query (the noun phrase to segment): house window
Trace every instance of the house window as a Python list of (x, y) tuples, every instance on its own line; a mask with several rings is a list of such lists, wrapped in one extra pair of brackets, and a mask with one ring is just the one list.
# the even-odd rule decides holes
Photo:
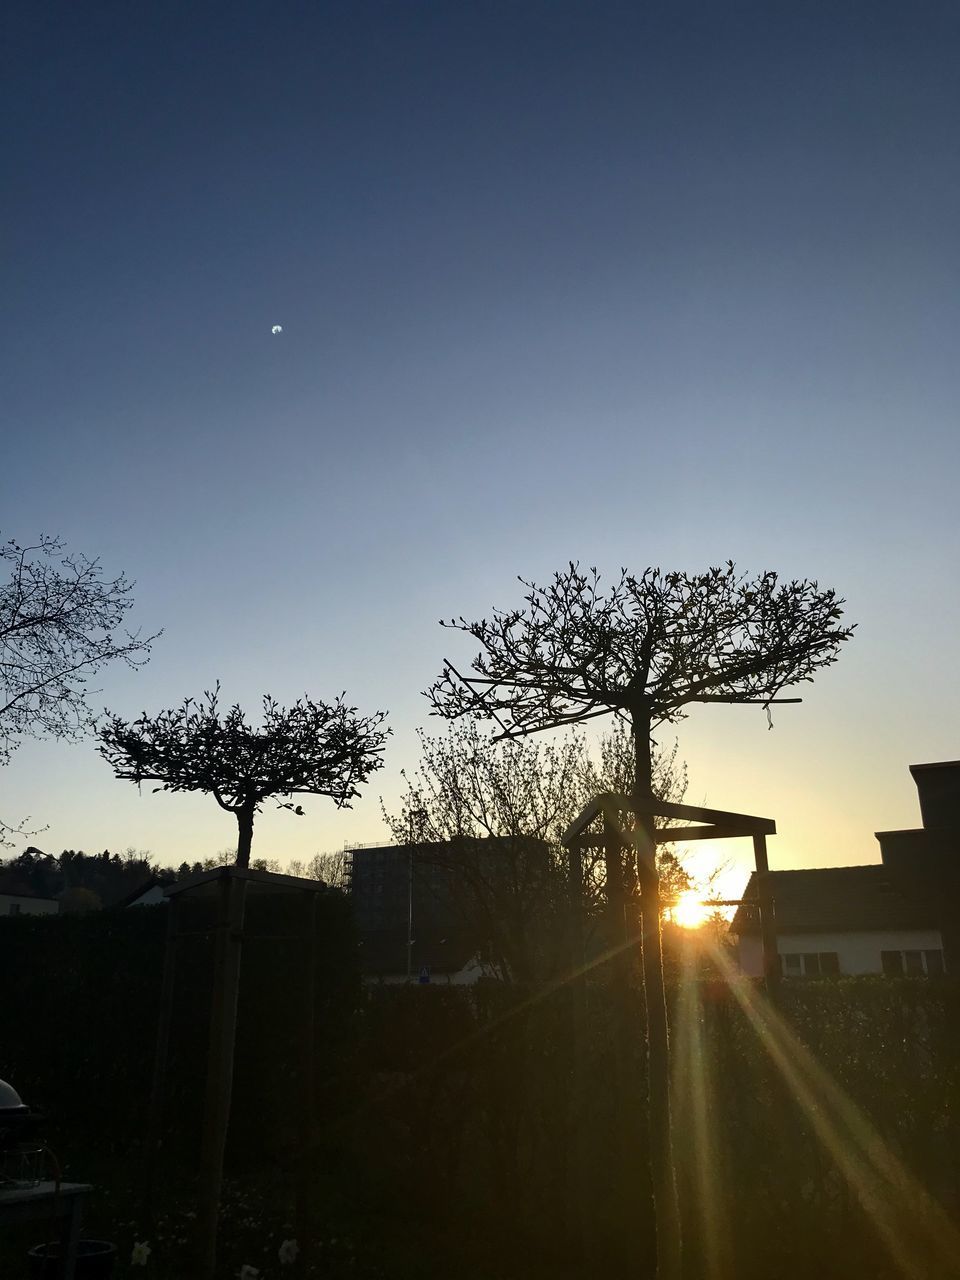
[(943, 950), (893, 950), (881, 952), (881, 961), (883, 973), (887, 976), (895, 977), (906, 976), (939, 976), (944, 973)]
[(823, 952), (821, 953), (785, 953), (781, 955), (782, 972), (785, 977), (812, 977), (836, 975), (840, 973), (838, 952)]
[(9, 915), (16, 915), (21, 913), (21, 903), (11, 903), (9, 906)]

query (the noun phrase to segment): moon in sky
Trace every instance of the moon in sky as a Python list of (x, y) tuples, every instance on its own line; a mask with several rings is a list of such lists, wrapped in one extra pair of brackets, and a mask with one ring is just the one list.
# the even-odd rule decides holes
[(276, 324), (271, 327), (271, 332), (273, 335), (277, 335), (282, 334), (283, 330), (282, 325)]

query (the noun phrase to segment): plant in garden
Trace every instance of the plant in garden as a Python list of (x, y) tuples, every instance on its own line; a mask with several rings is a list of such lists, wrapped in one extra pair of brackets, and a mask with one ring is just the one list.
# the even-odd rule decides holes
[(279, 1260), (282, 1265), (291, 1265), (296, 1262), (297, 1257), (300, 1252), (298, 1242), (294, 1239), (284, 1239), (278, 1250), (278, 1254)]
[(235, 815), (238, 825), (237, 866), (248, 867), (255, 816), (265, 799), (283, 797), (277, 805), (301, 817), (304, 809), (290, 797), (310, 793), (328, 796), (340, 807), (347, 807), (371, 774), (383, 766), (382, 754), (389, 731), (382, 726), (387, 714), (380, 711), (364, 718), (340, 696), (330, 705), (305, 696), (286, 708), (264, 695), (261, 727), (250, 726), (238, 704), (221, 714), (218, 703), (219, 685), (199, 701), (187, 698), (181, 706), (150, 717), (145, 713), (131, 724), (115, 714), (99, 729), (99, 752), (120, 778), (138, 783), (158, 782), (156, 790), (209, 792), (223, 809)]
[[(600, 740), (598, 753), (592, 751), (583, 734), (571, 732), (552, 741), (498, 741), (472, 723), (460, 724), (439, 738), (420, 732), (421, 759), (413, 773), (402, 772), (407, 788), (396, 811), (383, 813), (396, 843), (410, 846), (415, 863), (449, 870), (446, 883), (455, 911), (476, 937), (483, 939), (484, 951), (502, 977), (522, 981), (550, 978), (569, 964), (569, 945), (563, 933), (569, 922), (570, 885), (567, 853), (561, 843), (565, 830), (596, 791), (619, 790), (632, 776), (632, 749), (627, 732), (618, 724)], [(686, 769), (677, 762), (676, 749), (656, 754), (653, 771), (656, 794), (663, 799), (681, 800), (686, 782)], [(599, 917), (605, 872), (599, 851), (584, 858), (579, 899), (591, 922)], [(670, 851), (661, 852), (661, 867), (676, 894), (689, 886), (689, 879)]]
[(841, 626), (843, 600), (809, 580), (782, 581), (770, 570), (751, 578), (737, 572), (733, 562), (696, 575), (649, 568), (637, 575), (625, 571), (605, 590), (595, 568), (584, 572), (573, 562), (544, 586), (522, 581), (527, 593), (523, 605), (474, 622), (461, 618), (443, 624), (468, 633), (481, 647), (466, 677), (449, 661), (427, 693), (436, 714), (452, 720), (464, 715), (496, 721), (504, 738), (514, 738), (614, 713), (630, 723), (634, 752), (632, 807), (637, 816), (631, 832), (641, 890), (642, 964), (647, 1010), (648, 1072), (652, 1172), (658, 1235), (658, 1266), (661, 1276), (678, 1277), (681, 1266), (681, 1238), (670, 1134), (668, 1033), (660, 937), (660, 907), (653, 818), (642, 813), (653, 797), (653, 728), (682, 719), (691, 702), (758, 703), (768, 709), (779, 693), (834, 662), (854, 628)]
[(147, 1242), (136, 1241), (132, 1248), (130, 1262), (132, 1266), (146, 1266), (152, 1251), (151, 1247)]

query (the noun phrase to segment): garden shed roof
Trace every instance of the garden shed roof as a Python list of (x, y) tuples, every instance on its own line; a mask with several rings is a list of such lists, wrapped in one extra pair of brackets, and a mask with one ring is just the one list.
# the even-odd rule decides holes
[(247, 881), (249, 887), (263, 891), (298, 890), (312, 892), (323, 892), (327, 890), (326, 883), (317, 879), (298, 877), (230, 865), (205, 870), (174, 883), (164, 889), (164, 896), (168, 898), (188, 892), (212, 888), (225, 878)]

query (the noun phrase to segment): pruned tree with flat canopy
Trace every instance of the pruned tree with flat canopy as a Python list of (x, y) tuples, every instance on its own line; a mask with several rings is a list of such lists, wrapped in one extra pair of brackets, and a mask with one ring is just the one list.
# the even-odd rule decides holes
[(239, 704), (219, 713), (219, 684), (199, 701), (188, 698), (180, 707), (129, 722), (113, 714), (98, 732), (99, 751), (118, 777), (138, 783), (155, 782), (159, 791), (202, 791), (212, 795), (221, 808), (235, 815), (238, 825), (237, 866), (248, 867), (255, 816), (267, 798), (278, 798), (278, 806), (301, 816), (302, 807), (292, 799), (299, 795), (324, 795), (334, 800), (338, 807), (347, 807), (371, 774), (383, 766), (382, 754), (389, 731), (384, 728), (384, 711), (363, 717), (340, 696), (331, 705), (305, 697), (284, 708), (268, 695), (263, 697), (261, 727), (250, 726)]
[(447, 660), (440, 678), (426, 691), (436, 714), (452, 720), (464, 715), (495, 720), (505, 738), (514, 738), (613, 713), (627, 720), (632, 730), (635, 764), (632, 805), (636, 818), (629, 833), (637, 855), (637, 873), (641, 888), (642, 967), (647, 1013), (649, 1127), (659, 1275), (674, 1280), (681, 1272), (681, 1235), (670, 1131), (668, 1030), (660, 938), (660, 911), (653, 818), (649, 815), (654, 727), (682, 719), (690, 703), (756, 703), (768, 709), (782, 690), (812, 679), (816, 671), (833, 663), (854, 629), (841, 624), (843, 600), (811, 580), (783, 581), (771, 570), (752, 578), (737, 572), (733, 561), (696, 575), (650, 568), (637, 575), (624, 570), (606, 590), (597, 571), (572, 562), (544, 587), (519, 579), (527, 591), (523, 605), (471, 623), (462, 617), (440, 624), (463, 631), (479, 642), (480, 651), (466, 677)]

